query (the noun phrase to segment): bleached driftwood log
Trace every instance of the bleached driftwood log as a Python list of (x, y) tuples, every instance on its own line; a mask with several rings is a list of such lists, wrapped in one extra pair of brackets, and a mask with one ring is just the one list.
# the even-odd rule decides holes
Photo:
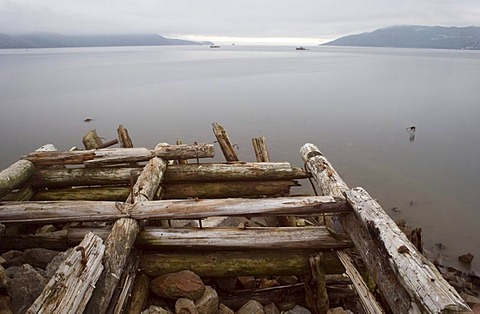
[[(0, 172), (0, 198), (4, 196), (13, 190), (18, 188), (22, 186), (33, 174), (36, 170), (35, 164), (27, 160), (20, 160)], [(57, 149), (51, 144), (47, 144), (34, 151), (37, 153), (49, 152), (50, 151), (54, 151)]]
[[(128, 257), (133, 247), (140, 229), (139, 225), (136, 220), (129, 218), (123, 218), (116, 221), (111, 231), (106, 240), (106, 248), (104, 262), (105, 266), (105, 270), (99, 280), (97, 286), (87, 307), (87, 311), (100, 313), (102, 314), (106, 312), (113, 294), (118, 285)], [(138, 201), (147, 201), (151, 200), (164, 176), (166, 165), (164, 160), (157, 158), (151, 158), (144, 168), (133, 188), (133, 193), (129, 198), (134, 203)]]
[(13, 222), (48, 223), (83, 221), (110, 221), (129, 217), (135, 219), (199, 219), (218, 216), (279, 216), (293, 214), (300, 216), (312, 215), (326, 213), (351, 213), (350, 207), (346, 205), (346, 201), (338, 201), (329, 196), (316, 196), (314, 197), (287, 197), (268, 199), (249, 199), (233, 198), (229, 199), (173, 200), (143, 201), (133, 205), (114, 202), (90, 202), (86, 201), (78, 202), (61, 201), (43, 202), (3, 202), (0, 206), (0, 221), (11, 223)]
[[(375, 240), (375, 235), (371, 234), (370, 230), (375, 229), (376, 222), (371, 222), (371, 227), (367, 228), (361, 221), (358, 206), (352, 214), (344, 216), (341, 220), (343, 227), (347, 231), (371, 273), (380, 291), (394, 313), (416, 313), (422, 311), (433, 313), (441, 313), (450, 311), (455, 308), (461, 308), (460, 312), (470, 310), (462, 300), (457, 298), (453, 288), (442, 278), (433, 278), (432, 284), (444, 287), (450, 287), (451, 292), (446, 292), (443, 288), (430, 292), (440, 300), (444, 297), (434, 294), (441, 291), (447, 294), (446, 299), (456, 301), (451, 304), (439, 304), (440, 311), (429, 308), (419, 308), (425, 302), (421, 299), (425, 297), (412, 290), (412, 286), (404, 286), (402, 277), (395, 270), (403, 266), (399, 265), (392, 266), (395, 261), (384, 253), (388, 251), (384, 243)], [(344, 199), (344, 195), (349, 189), (330, 163), (315, 145), (307, 143), (301, 148), (300, 152), (308, 170), (311, 172), (323, 194)], [(425, 263), (421, 268), (435, 268), (431, 263)], [(422, 274), (426, 270), (413, 269), (412, 271)], [(391, 228), (384, 231), (392, 233)], [(368, 302), (367, 298), (361, 301)], [(389, 216), (385, 214), (385, 220)]]
[[(292, 167), (288, 162), (276, 162), (252, 163), (254, 162), (243, 163), (228, 164), (222, 163), (212, 163), (169, 165), (166, 171), (164, 181), (167, 184), (172, 183), (193, 182), (243, 181), (253, 181), (288, 180), (303, 179), (309, 176), (300, 168)], [(28, 182), (29, 185), (38, 188), (48, 187), (49, 188), (57, 188), (73, 186), (106, 185), (121, 185), (130, 184), (130, 177), (138, 177), (142, 170), (140, 167), (123, 167), (119, 168), (105, 167), (96, 167), (94, 168), (50, 168), (40, 169), (35, 172)]]
[[(359, 220), (369, 232), (373, 239), (386, 253), (390, 266), (397, 275), (398, 279), (422, 310), (431, 313), (464, 313), (470, 310), (468, 306), (455, 290), (442, 276), (432, 263), (427, 260), (415, 247), (375, 200), (362, 188), (357, 187), (346, 192), (346, 197), (348, 201), (352, 206)], [(372, 272), (376, 272), (373, 268)]]
[(195, 144), (185, 145), (171, 145), (158, 147), (153, 150), (145, 148), (118, 148), (81, 151), (57, 152), (34, 152), (27, 155), (23, 158), (32, 162), (37, 165), (58, 165), (73, 164), (98, 165), (121, 163), (126, 163), (149, 160), (154, 157), (166, 159), (176, 159), (201, 158), (214, 157), (214, 148), (213, 144)]
[(82, 313), (91, 295), (97, 281), (103, 269), (102, 262), (105, 248), (101, 239), (92, 233), (88, 233), (80, 244), (76, 249), (72, 251), (65, 261), (61, 264), (40, 295), (28, 310), (27, 314), (42, 313), (48, 314), (53, 313)]

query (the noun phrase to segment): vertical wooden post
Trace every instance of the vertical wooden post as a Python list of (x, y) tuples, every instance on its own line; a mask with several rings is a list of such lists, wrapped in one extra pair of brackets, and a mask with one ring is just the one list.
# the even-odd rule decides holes
[(82, 140), (86, 150), (95, 149), (99, 149), (102, 145), (103, 144), (95, 129), (88, 131), (83, 137)]
[(217, 139), (223, 153), (225, 157), (228, 162), (232, 162), (239, 161), (239, 159), (235, 150), (230, 140), (226, 131), (222, 126), (215, 122), (211, 125), (213, 126), (213, 131)]
[(124, 148), (134, 148), (133, 143), (129, 135), (127, 130), (123, 125), (119, 125), (118, 129), (117, 130), (118, 138), (120, 142), (121, 147)]
[[(177, 162), (177, 164), (188, 164), (188, 160), (184, 159), (178, 159)], [(182, 145), (183, 143), (181, 139), (177, 139), (176, 144), (178, 145)]]
[(126, 313), (131, 314), (136, 314), (141, 313), (144, 309), (146, 305), (149, 293), (149, 286), (150, 280), (147, 275), (141, 273), (136, 277), (134, 287), (132, 291), (132, 296), (131, 296), (129, 305), (127, 309)]
[(328, 296), (326, 288), (326, 283), (323, 259), (323, 253), (319, 253), (314, 255), (309, 258), (309, 262), (311, 273), (311, 275), (307, 283), (305, 283), (306, 301), (307, 306), (312, 310), (314, 314), (324, 314), (328, 312), (329, 306)]
[(266, 142), (266, 138), (263, 136), (255, 138), (252, 138), (252, 143), (256, 157), (256, 161), (259, 162), (270, 162), (270, 159), (268, 151)]

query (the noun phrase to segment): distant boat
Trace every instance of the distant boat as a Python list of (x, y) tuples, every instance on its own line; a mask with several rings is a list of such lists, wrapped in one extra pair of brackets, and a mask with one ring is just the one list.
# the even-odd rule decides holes
[(297, 47), (296, 50), (309, 50), (307, 48), (300, 46), (302, 47)]
[(216, 45), (211, 45), (210, 48), (220, 48), (220, 46)]

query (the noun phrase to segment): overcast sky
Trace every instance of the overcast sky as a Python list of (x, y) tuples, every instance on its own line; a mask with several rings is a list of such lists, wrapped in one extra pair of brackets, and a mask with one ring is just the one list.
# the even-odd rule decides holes
[(410, 24), (452, 26), (480, 26), (480, 0), (305, 0), (127, 0), (0, 0), (0, 33), (15, 34), (26, 32), (44, 31), (67, 34), (92, 33), (157, 33), (169, 37), (227, 42), (252, 42), (319, 43), (349, 34), (369, 31), (386, 26)]

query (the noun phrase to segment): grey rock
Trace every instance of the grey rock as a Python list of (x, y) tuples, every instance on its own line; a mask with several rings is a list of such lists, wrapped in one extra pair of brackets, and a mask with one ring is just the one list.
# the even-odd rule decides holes
[(337, 308), (329, 309), (327, 313), (328, 314), (348, 314), (352, 313), (353, 314), (352, 312), (348, 310), (344, 310), (344, 309), (340, 307), (335, 307)]
[(1, 264), (0, 265), (0, 289), (5, 289), (7, 286), (7, 281), (8, 277), (5, 270)]
[(285, 313), (286, 314), (312, 314), (309, 310), (301, 306), (297, 305), (290, 310)]
[(61, 252), (40, 248), (36, 248), (32, 249), (29, 249), (25, 250), (23, 256), (22, 260), (24, 264), (29, 264), (35, 267), (44, 268), (52, 261), (54, 257), (58, 255)]
[(218, 309), (216, 313), (217, 314), (234, 314), (236, 313), (225, 305), (224, 304), (220, 304), (218, 307)]
[(12, 308), (15, 313), (24, 313), (41, 293), (48, 281), (48, 280), (41, 275), (31, 266), (25, 263), (14, 275), (12, 279), (8, 281), (7, 288), (9, 294), (12, 298)]
[(147, 309), (141, 312), (141, 314), (173, 314), (173, 313), (160, 307), (152, 305)]
[(252, 289), (256, 288), (256, 281), (254, 276), (240, 276), (239, 275), (238, 280), (242, 286), (246, 289)]
[(8, 296), (0, 295), (0, 314), (13, 314), (11, 307), (11, 298)]
[(22, 251), (12, 250), (0, 255), (5, 259), (5, 263), (3, 263), (3, 266), (7, 268), (11, 266), (20, 266), (24, 263), (22, 261), (24, 253)]
[(298, 277), (296, 276), (277, 276), (276, 278), (277, 282), (281, 285), (291, 285), (295, 284), (298, 280)]
[(195, 305), (193, 301), (189, 299), (185, 298), (181, 298), (176, 301), (175, 306), (175, 313), (178, 314), (199, 314)]
[(274, 303), (270, 303), (270, 304), (264, 306), (264, 310), (265, 314), (280, 314), (280, 312), (279, 310)]
[(199, 314), (211, 314), (216, 312), (218, 308), (219, 302), (219, 300), (217, 292), (212, 287), (208, 286), (206, 286), (205, 292), (202, 296), (201, 298), (196, 301), (195, 302), (195, 306)]
[(5, 272), (8, 278), (13, 278), (18, 270), (21, 269), (21, 266), (12, 266), (5, 269)]
[(45, 275), (47, 278), (51, 278), (55, 273), (62, 262), (65, 261), (70, 254), (73, 250), (73, 248), (71, 248), (65, 252), (61, 252), (54, 257), (45, 268)]
[(214, 279), (218, 287), (226, 291), (231, 292), (235, 291), (237, 282), (237, 277), (218, 277)]
[(50, 224), (49, 225), (45, 225), (41, 227), (36, 230), (35, 234), (42, 234), (51, 233), (57, 231), (56, 227)]
[(238, 314), (265, 314), (262, 304), (257, 301), (253, 300), (250, 300), (235, 313)]

